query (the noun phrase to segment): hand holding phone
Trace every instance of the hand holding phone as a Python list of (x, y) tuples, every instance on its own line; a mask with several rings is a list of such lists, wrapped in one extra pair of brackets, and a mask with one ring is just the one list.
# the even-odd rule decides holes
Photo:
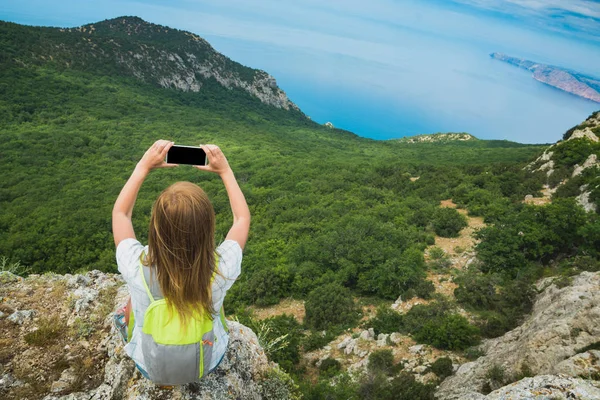
[(166, 156), (166, 163), (171, 164), (183, 164), (200, 166), (206, 165), (206, 160), (207, 160), (205, 151), (201, 148), (192, 146), (172, 145)]
[(209, 145), (203, 145), (202, 147), (208, 155), (209, 165), (201, 166), (197, 166), (198, 169), (202, 170), (216, 173), (221, 176), (227, 173), (232, 170), (231, 169), (228, 163), (227, 159), (219, 147), (215, 145), (207, 144)]

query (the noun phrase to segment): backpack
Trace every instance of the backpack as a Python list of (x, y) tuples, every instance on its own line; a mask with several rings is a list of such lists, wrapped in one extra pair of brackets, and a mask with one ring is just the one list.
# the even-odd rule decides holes
[[(142, 332), (142, 352), (144, 356), (146, 371), (153, 382), (163, 385), (179, 385), (198, 381), (209, 372), (213, 353), (213, 345), (216, 339), (213, 329), (213, 321), (210, 316), (203, 313), (192, 318), (188, 322), (186, 331), (181, 329), (181, 318), (176, 309), (170, 310), (156, 280), (150, 279), (151, 269), (141, 264), (140, 269), (140, 275), (150, 301), (150, 306), (145, 310)], [(128, 330), (128, 336), (130, 338), (135, 324), (132, 311), (129, 321)], [(221, 322), (226, 332), (228, 332), (223, 306), (220, 313)], [(218, 266), (218, 260), (210, 283), (214, 280)]]

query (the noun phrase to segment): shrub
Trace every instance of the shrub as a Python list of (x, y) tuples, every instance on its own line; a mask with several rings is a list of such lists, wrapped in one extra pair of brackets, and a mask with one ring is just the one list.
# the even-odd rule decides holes
[(385, 306), (380, 306), (376, 312), (376, 316), (367, 322), (367, 327), (372, 327), (374, 330), (376, 335), (383, 333), (389, 334), (395, 332), (401, 331), (402, 326), (403, 322), (403, 318), (401, 314), (393, 310), (389, 307)]
[(559, 166), (571, 167), (577, 164), (581, 165), (587, 159), (590, 154), (600, 151), (600, 144), (593, 142), (587, 138), (579, 138), (560, 143), (553, 148), (553, 154), (552, 158), (556, 165)]
[(428, 250), (428, 254), (431, 260), (438, 260), (446, 256), (446, 252), (441, 248), (437, 246), (433, 246)]
[(463, 316), (456, 314), (451, 314), (429, 321), (414, 333), (415, 339), (420, 342), (430, 344), (435, 347), (440, 349), (457, 350), (463, 350), (477, 343), (479, 338), (479, 329), (471, 324)]
[(326, 345), (328, 343), (335, 339), (335, 337), (341, 332), (338, 328), (324, 332), (319, 332), (312, 330), (309, 334), (305, 336), (301, 343), (302, 348), (303, 352), (307, 352), (319, 349)]
[(487, 380), (483, 388), (484, 394), (486, 394), (501, 387), (505, 384), (507, 380), (506, 373), (505, 369), (501, 366), (495, 364), (490, 367), (486, 373), (485, 377)]
[(309, 294), (305, 304), (306, 314), (305, 319), (305, 323), (308, 327), (321, 330), (337, 326), (349, 327), (358, 321), (359, 311), (349, 290), (335, 283), (331, 283), (322, 286), (314, 290)]
[(449, 376), (453, 374), (453, 364), (451, 359), (447, 357), (438, 358), (431, 366), (430, 369), (433, 372), (442, 380)]
[(460, 285), (454, 291), (455, 299), (461, 304), (477, 310), (486, 310), (497, 308), (498, 298), (496, 291), (496, 287), (499, 283), (498, 277), (493, 274), (484, 274), (467, 271), (454, 281)]
[(443, 207), (444, 208), (437, 208), (433, 215), (432, 224), (434, 230), (437, 235), (444, 237), (457, 237), (462, 229), (468, 225), (466, 217), (460, 214), (456, 209)]
[(271, 344), (264, 349), (271, 360), (277, 363), (286, 371), (291, 371), (300, 359), (300, 353), (299, 349), (303, 334), (301, 330), (301, 326), (293, 316), (285, 314), (273, 317), (257, 323), (264, 328), (258, 330), (256, 334), (260, 333), (263, 340)]
[(331, 377), (337, 375), (341, 370), (341, 364), (338, 360), (330, 358), (326, 358), (328, 359), (323, 360), (319, 366), (320, 375), (326, 377)]
[(377, 350), (373, 352), (369, 355), (368, 370), (372, 373), (381, 373), (385, 375), (390, 376), (396, 372), (396, 368), (394, 364), (394, 359), (392, 351), (387, 349)]
[(425, 384), (418, 382), (412, 374), (401, 372), (397, 377), (392, 380), (389, 384), (392, 396), (387, 399), (400, 400), (434, 400), (435, 384)]
[(38, 329), (32, 332), (26, 334), (24, 337), (25, 342), (31, 345), (38, 346), (45, 346), (53, 343), (62, 335), (65, 330), (65, 326), (61, 322), (60, 320), (54, 319), (45, 319), (40, 321), (38, 325)]

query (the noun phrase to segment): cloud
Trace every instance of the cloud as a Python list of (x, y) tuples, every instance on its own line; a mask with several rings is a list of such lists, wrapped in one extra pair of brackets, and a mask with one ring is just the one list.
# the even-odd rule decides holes
[(451, 0), (456, 4), (466, 5), (471, 7), (490, 11), (510, 17), (524, 20), (536, 28), (571, 34), (575, 32), (582, 33), (587, 40), (600, 41), (600, 2), (593, 0), (478, 0)]

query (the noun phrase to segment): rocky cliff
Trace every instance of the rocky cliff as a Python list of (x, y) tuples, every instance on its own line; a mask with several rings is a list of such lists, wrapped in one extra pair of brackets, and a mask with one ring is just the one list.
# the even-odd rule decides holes
[(489, 56), (493, 58), (530, 71), (533, 73), (532, 77), (536, 80), (569, 93), (600, 103), (600, 81), (599, 79), (583, 75), (579, 73), (555, 66), (543, 64), (528, 60), (508, 56), (502, 53), (493, 53)]
[(296, 388), (289, 376), (280, 370), (276, 364), (269, 362), (254, 333), (248, 328), (234, 321), (229, 321), (230, 333), (230, 344), (224, 359), (217, 369), (200, 383), (168, 389), (161, 389), (141, 376), (134, 364), (124, 353), (122, 340), (112, 325), (112, 311), (127, 300), (127, 289), (119, 276), (92, 271), (82, 275), (31, 275), (25, 279), (7, 272), (0, 272), (0, 399), (44, 399), (48, 400), (119, 399), (283, 399), (296, 397)]
[(522, 325), (498, 338), (485, 341), (479, 348), (485, 355), (472, 362), (461, 365), (455, 375), (447, 379), (441, 384), (436, 396), (440, 399), (478, 399), (539, 398), (600, 399), (600, 354), (597, 350), (600, 344), (600, 273), (585, 272), (574, 278), (570, 285), (563, 287), (554, 283), (551, 278), (538, 282), (538, 288), (542, 291), (536, 301), (532, 312)]

